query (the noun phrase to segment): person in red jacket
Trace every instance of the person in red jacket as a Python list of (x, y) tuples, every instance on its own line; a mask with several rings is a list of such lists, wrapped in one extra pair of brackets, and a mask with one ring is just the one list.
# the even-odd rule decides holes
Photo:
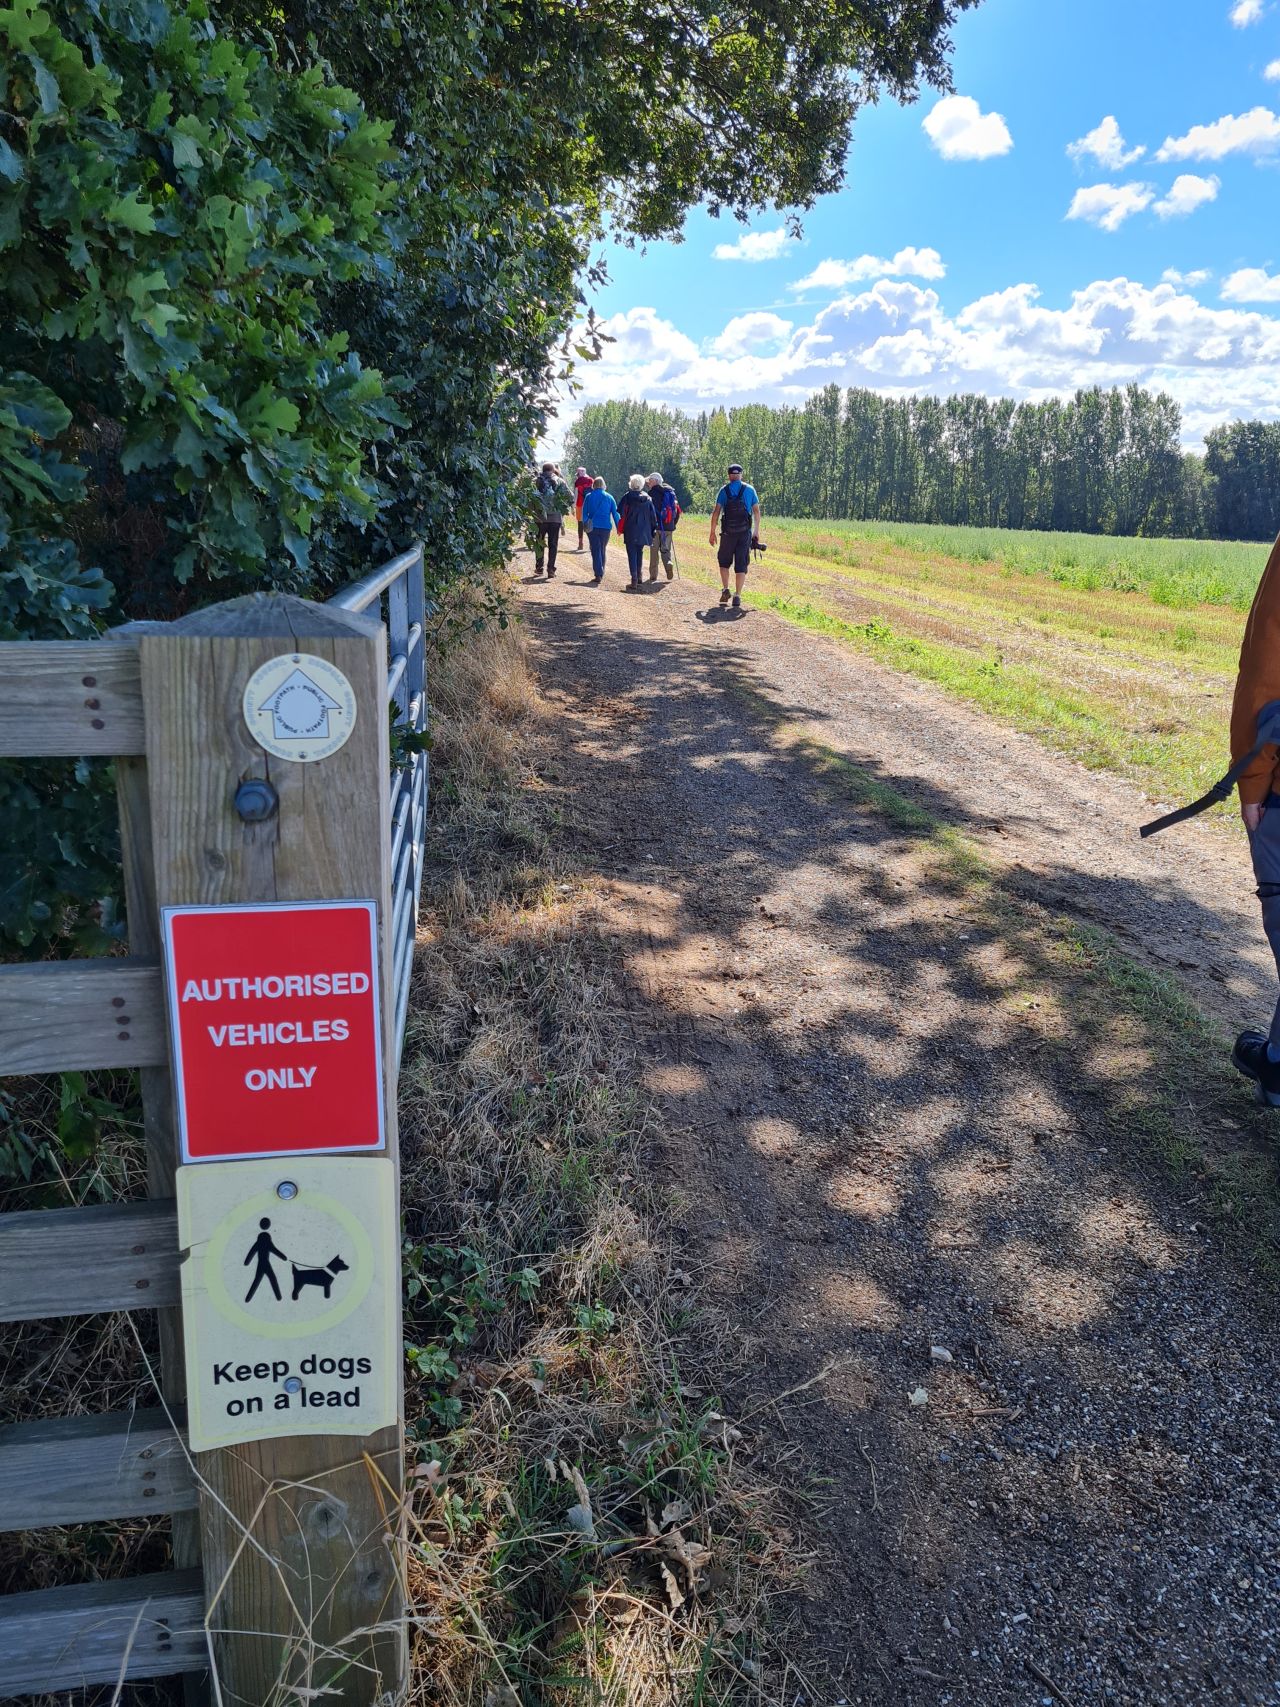
[(576, 521), (577, 521), (578, 541), (577, 549), (580, 553), (584, 547), (584, 531), (583, 508), (585, 497), (593, 488), (593, 479), (587, 475), (585, 467), (579, 466), (576, 472), (574, 484)]

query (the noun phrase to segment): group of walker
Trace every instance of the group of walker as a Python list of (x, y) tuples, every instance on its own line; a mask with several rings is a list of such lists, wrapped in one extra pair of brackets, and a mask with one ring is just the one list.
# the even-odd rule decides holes
[[(674, 489), (659, 472), (632, 475), (620, 506), (608, 491), (603, 477), (589, 477), (584, 466), (577, 469), (572, 494), (554, 463), (545, 463), (534, 482), (539, 509), (534, 540), (536, 577), (542, 575), (545, 555), (547, 580), (555, 577), (562, 519), (572, 507), (577, 522), (579, 553), (586, 542), (592, 559), (592, 586), (601, 586), (605, 575), (607, 546), (615, 529), (625, 545), (630, 579), (622, 591), (635, 594), (645, 590), (645, 553), (648, 557), (648, 584), (658, 583), (660, 562), (669, 581), (678, 571), (674, 537), (682, 511)], [(760, 501), (754, 489), (743, 481), (741, 465), (731, 464), (715, 503), (710, 526), (710, 544), (716, 548), (722, 586), (719, 604), (738, 608), (753, 549), (762, 550)], [(730, 571), (735, 583), (730, 591)]]

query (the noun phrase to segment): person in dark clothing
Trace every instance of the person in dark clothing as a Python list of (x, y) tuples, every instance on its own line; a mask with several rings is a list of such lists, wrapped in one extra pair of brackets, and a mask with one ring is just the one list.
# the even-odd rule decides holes
[(660, 555), (668, 580), (674, 576), (673, 547), (674, 530), (682, 512), (674, 488), (666, 482), (660, 472), (654, 472), (647, 477), (646, 488), (655, 508), (656, 529), (649, 556), (649, 581), (658, 581), (658, 563)]
[(759, 542), (761, 513), (758, 496), (752, 487), (743, 482), (741, 465), (733, 464), (727, 470), (727, 484), (719, 491), (711, 519), (710, 542), (713, 547), (717, 545), (717, 524), (723, 518), (717, 559), (722, 583), (721, 605), (730, 604), (729, 571), (731, 566), (735, 573), (735, 586), (732, 596), (732, 607), (740, 608), (742, 590), (749, 567), (752, 545)]
[(535, 576), (542, 573), (545, 548), (547, 579), (553, 578), (556, 572), (556, 562), (560, 535), (564, 516), (573, 506), (573, 498), (554, 464), (548, 462), (544, 464), (534, 484), (538, 507), (535, 542)]
[(631, 477), (628, 490), (623, 496), (620, 508), (619, 531), (623, 537), (628, 559), (630, 583), (623, 591), (634, 593), (641, 591), (643, 559), (656, 533), (657, 521), (653, 503), (646, 491), (644, 477), (637, 474)]

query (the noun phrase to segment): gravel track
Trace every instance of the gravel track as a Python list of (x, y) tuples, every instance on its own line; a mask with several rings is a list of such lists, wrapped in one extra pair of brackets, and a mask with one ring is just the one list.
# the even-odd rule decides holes
[(784, 1452), (817, 1561), (802, 1611), (811, 1700), (914, 1707), (1070, 1702), (1162, 1707), (1280, 1702), (1280, 1542), (1276, 1529), (1276, 1299), (1198, 1223), (1192, 1197), (1143, 1152), (1116, 1149), (1114, 1108), (1141, 1068), (1076, 1025), (1070, 1002), (1021, 1000), (1018, 991), (1056, 975), (1031, 932), (1015, 941), (939, 878), (936, 850), (836, 796), (778, 725), (795, 725), (976, 841), (1018, 892), (1099, 925), (1180, 981), (1205, 1012), (1230, 1025), (1264, 1017), (1275, 989), (1241, 845), (1203, 822), (1143, 845), (1134, 833), (1148, 806), (1121, 782), (1086, 770), (919, 685), (759, 612), (720, 614), (705, 588), (678, 581), (640, 599), (588, 586), (585, 558), (566, 553), (554, 583), (527, 582), (523, 604), (545, 693), (563, 721), (559, 763), (549, 782), (565, 794), (571, 851), (625, 963), (631, 1027), (674, 1134), (660, 1165), (680, 1200), (678, 1235), (717, 1312), (744, 1332), (750, 1363), (733, 1401), (752, 1444)]

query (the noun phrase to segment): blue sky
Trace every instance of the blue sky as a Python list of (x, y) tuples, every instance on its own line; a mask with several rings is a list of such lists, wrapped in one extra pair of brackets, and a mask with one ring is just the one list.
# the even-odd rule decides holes
[(759, 215), (746, 227), (696, 211), (687, 219), (684, 242), (606, 251), (611, 282), (591, 299), (615, 339), (603, 361), (581, 371), (582, 400), (631, 395), (690, 409), (745, 401), (796, 402), (825, 383), (864, 384), (888, 393), (970, 390), (1028, 398), (1135, 380), (1172, 391), (1182, 405), (1189, 445), (1214, 423), (1240, 414), (1280, 419), (1280, 0), (984, 0), (954, 30), (954, 95), (868, 108), (856, 123), (845, 187), (804, 215), (801, 242), (779, 236), (785, 210)]

